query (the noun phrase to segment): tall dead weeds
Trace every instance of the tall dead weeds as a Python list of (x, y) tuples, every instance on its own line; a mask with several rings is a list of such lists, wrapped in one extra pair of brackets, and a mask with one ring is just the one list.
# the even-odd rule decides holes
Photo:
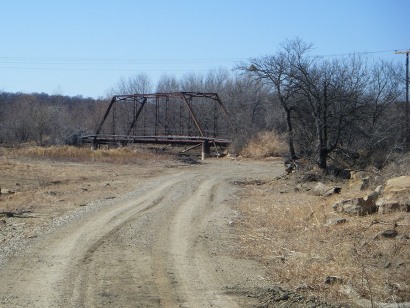
[[(385, 215), (378, 214), (361, 217), (348, 217), (333, 212), (332, 205), (344, 196), (334, 196), (326, 198), (315, 196), (306, 191), (294, 188), (298, 185), (295, 181), (281, 179), (258, 186), (247, 186), (241, 195), (241, 201), (238, 207), (242, 215), (241, 224), (241, 255), (257, 259), (265, 264), (273, 283), (309, 296), (313, 295), (335, 304), (352, 303), (350, 298), (341, 290), (341, 285), (350, 285), (363, 297), (373, 302), (393, 302), (410, 301), (410, 279), (408, 272), (410, 265), (410, 241), (406, 238), (410, 233), (410, 213), (397, 213)], [(375, 239), (375, 234), (394, 227), (404, 239)], [(348, 222), (338, 225), (325, 225), (330, 218), (346, 218)], [(335, 284), (324, 283), (329, 276), (340, 277)], [(341, 189), (348, 195), (347, 184)], [(373, 223), (380, 220), (384, 223)]]
[(153, 153), (145, 149), (138, 149), (126, 147), (112, 148), (106, 148), (95, 150), (90, 148), (70, 146), (54, 146), (46, 147), (30, 146), (24, 147), (6, 149), (2, 148), (3, 155), (36, 159), (47, 159), (59, 161), (82, 162), (90, 162), (113, 163), (118, 164), (139, 163), (149, 161), (153, 162), (158, 161), (169, 160), (173, 158), (164, 154)]
[(240, 154), (244, 157), (258, 159), (262, 158), (278, 156), (282, 156), (287, 153), (287, 149), (286, 144), (281, 136), (276, 133), (272, 131), (265, 131), (257, 134), (254, 138), (250, 140), (246, 146), (242, 149)]

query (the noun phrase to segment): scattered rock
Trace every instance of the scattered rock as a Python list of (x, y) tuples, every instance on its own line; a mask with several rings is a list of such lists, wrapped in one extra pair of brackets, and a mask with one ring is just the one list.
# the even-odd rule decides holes
[(370, 182), (370, 178), (364, 178), (366, 179), (362, 179), (360, 182), (360, 190), (365, 190), (369, 188)]
[(373, 239), (378, 239), (382, 237), (387, 238), (394, 238), (398, 235), (397, 230), (393, 229), (389, 229), (381, 232), (375, 235)]
[(396, 237), (398, 233), (397, 232), (395, 229), (390, 229), (392, 230), (386, 230), (381, 233), (381, 236), (388, 238), (392, 238)]
[(285, 290), (279, 287), (274, 287), (268, 289), (264, 294), (260, 296), (262, 307), (270, 308), (299, 307), (306, 307), (327, 308), (335, 307), (312, 297), (305, 297), (295, 292)]
[(341, 187), (337, 187), (337, 186), (330, 187), (320, 182), (319, 181), (313, 189), (313, 192), (315, 195), (324, 196), (326, 197), (335, 194), (339, 194), (341, 191)]
[(327, 220), (325, 224), (325, 226), (337, 225), (345, 223), (348, 221), (346, 218), (332, 218), (328, 220)]
[(343, 279), (341, 277), (337, 276), (327, 276), (325, 279), (324, 283), (327, 284), (332, 284), (330, 285), (337, 284), (341, 284), (343, 283)]
[(8, 195), (15, 194), (16, 192), (15, 190), (7, 189), (1, 189), (0, 192), (1, 195)]
[(375, 203), (374, 197), (369, 195), (369, 196), (362, 198), (355, 198), (344, 200), (337, 202), (333, 205), (333, 209), (337, 212), (344, 213), (352, 215), (357, 215), (362, 216), (375, 213), (377, 210)]
[(400, 201), (396, 200), (389, 200), (381, 199), (376, 202), (376, 206), (378, 207), (378, 212), (381, 214), (385, 214), (389, 213), (402, 211), (405, 212), (409, 212), (410, 210), (410, 203), (406, 204), (404, 203), (400, 203)]
[[(379, 186), (370, 194), (362, 198), (356, 198), (340, 201), (333, 205), (333, 209), (338, 212), (346, 213), (354, 215), (365, 215), (377, 212), (384, 214), (400, 211), (410, 212), (410, 176), (402, 176), (400, 177), (394, 178), (387, 180), (385, 187)], [(366, 187), (362, 185), (366, 183), (368, 178), (360, 179), (369, 173), (362, 172), (353, 173), (353, 179), (356, 180), (361, 179), (362, 183), (360, 188)], [(320, 182), (315, 189), (315, 190), (319, 191), (324, 189)]]
[(382, 198), (377, 201), (376, 205), (378, 208), (379, 213), (384, 214), (394, 212), (403, 211), (410, 212), (410, 176), (401, 176), (399, 177), (393, 178), (386, 181), (386, 184), (383, 190)]
[(380, 185), (376, 187), (375, 192), (376, 192), (380, 195), (381, 195), (383, 191), (383, 187), (384, 186)]
[(372, 192), (365, 197), (363, 197), (367, 200), (370, 200), (375, 203), (376, 203), (379, 197), (379, 193), (376, 191), (374, 191)]
[(384, 190), (384, 194), (388, 196), (390, 196), (401, 195), (406, 194), (408, 197), (410, 193), (410, 176), (402, 176), (394, 178), (393, 178), (386, 181), (386, 184)]
[(361, 190), (363, 190), (367, 189), (370, 183), (370, 179), (371, 175), (369, 172), (361, 171), (351, 171), (350, 174), (350, 187), (357, 187)]
[(46, 192), (46, 193), (52, 196), (57, 196), (58, 194), (58, 192), (56, 191), (50, 191)]

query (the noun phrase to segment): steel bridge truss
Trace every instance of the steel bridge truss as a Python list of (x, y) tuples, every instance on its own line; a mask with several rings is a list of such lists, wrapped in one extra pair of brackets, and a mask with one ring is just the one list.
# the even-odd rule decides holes
[(203, 155), (209, 153), (210, 144), (226, 147), (231, 141), (226, 137), (232, 126), (228, 113), (217, 93), (185, 92), (171, 92), (166, 93), (119, 95), (113, 97), (94, 135), (83, 136), (83, 141), (92, 143), (96, 147), (101, 144), (120, 143), (124, 144), (131, 143), (178, 144), (191, 144), (202, 145)]

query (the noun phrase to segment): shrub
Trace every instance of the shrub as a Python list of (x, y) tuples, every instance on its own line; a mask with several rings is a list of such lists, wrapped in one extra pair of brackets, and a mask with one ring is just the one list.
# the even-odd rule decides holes
[(259, 133), (245, 145), (240, 154), (244, 157), (253, 158), (262, 158), (274, 156), (284, 156), (287, 152), (287, 148), (286, 144), (281, 136), (276, 133), (272, 131), (265, 131)]

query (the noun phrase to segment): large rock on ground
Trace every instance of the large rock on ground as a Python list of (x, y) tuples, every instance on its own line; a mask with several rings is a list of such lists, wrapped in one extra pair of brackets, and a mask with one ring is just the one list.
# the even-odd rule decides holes
[(357, 215), (362, 216), (375, 213), (377, 210), (376, 202), (377, 198), (377, 194), (371, 194), (363, 198), (362, 197), (343, 200), (338, 202), (333, 205), (333, 209), (337, 212), (344, 213), (352, 215)]
[(402, 176), (394, 178), (393, 178), (386, 181), (386, 183), (383, 194), (384, 194), (384, 197), (395, 198), (404, 198), (408, 199), (410, 196), (410, 176)]
[(392, 212), (403, 211), (410, 211), (410, 176), (401, 176), (387, 180), (383, 192), (382, 197), (377, 201), (376, 205), (378, 208), (379, 213), (384, 214)]
[(350, 187), (357, 187), (361, 190), (364, 190), (368, 188), (370, 182), (371, 174), (371, 173), (364, 171), (351, 171), (350, 174)]
[(312, 193), (319, 196), (326, 196), (324, 197), (330, 196), (334, 194), (339, 194), (341, 191), (341, 187), (337, 186), (328, 186), (320, 182), (318, 182), (313, 188)]

